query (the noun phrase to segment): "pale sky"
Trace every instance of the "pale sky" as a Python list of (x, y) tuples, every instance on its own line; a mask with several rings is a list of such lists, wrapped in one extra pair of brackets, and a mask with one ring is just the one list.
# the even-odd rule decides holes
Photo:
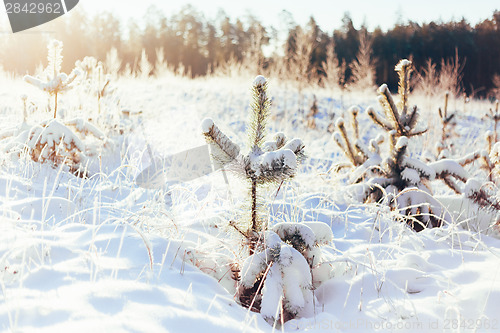
[(464, 17), (472, 24), (491, 17), (494, 10), (500, 10), (500, 0), (426, 0), (408, 1), (384, 0), (280, 0), (252, 0), (248, 1), (228, 0), (120, 0), (80, 0), (79, 4), (74, 10), (81, 6), (91, 13), (99, 11), (109, 11), (126, 19), (131, 18), (142, 19), (147, 8), (154, 4), (165, 12), (168, 17), (187, 4), (191, 4), (202, 12), (208, 18), (214, 18), (221, 7), (231, 18), (243, 17), (249, 12), (256, 16), (267, 26), (272, 25), (279, 29), (281, 11), (285, 9), (291, 13), (295, 21), (301, 25), (305, 24), (312, 14), (323, 31), (330, 32), (341, 25), (341, 20), (345, 12), (349, 12), (357, 29), (364, 21), (371, 31), (379, 25), (384, 31), (393, 26), (399, 16), (404, 22), (411, 20), (420, 23), (440, 20), (447, 21), (452, 19), (459, 20)]

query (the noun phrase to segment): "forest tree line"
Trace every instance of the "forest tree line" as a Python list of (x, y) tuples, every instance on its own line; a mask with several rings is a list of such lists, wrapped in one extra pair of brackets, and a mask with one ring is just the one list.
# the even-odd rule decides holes
[[(171, 69), (194, 77), (205, 75), (230, 64), (238, 64), (251, 67), (256, 71), (270, 72), (307, 83), (325, 84), (328, 71), (335, 73), (334, 82), (342, 88), (364, 75), (367, 65), (374, 72), (367, 76), (374, 84), (387, 83), (391, 87), (395, 87), (397, 78), (393, 71), (396, 63), (403, 58), (410, 58), (419, 72), (434, 70), (439, 72), (443, 66), (452, 64), (457, 77), (461, 78), (460, 89), (477, 96), (486, 96), (500, 87), (500, 11), (495, 11), (491, 17), (473, 26), (465, 20), (448, 22), (435, 22), (420, 24), (414, 22), (398, 23), (390, 30), (384, 32), (379, 28), (369, 32), (364, 26), (357, 30), (349, 14), (345, 14), (340, 27), (330, 33), (322, 30), (312, 16), (305, 26), (298, 26), (286, 11), (282, 16), (287, 36), (286, 40), (279, 41), (277, 29), (266, 27), (254, 16), (232, 19), (222, 11), (212, 20), (207, 19), (192, 6), (187, 6), (168, 18), (156, 7), (149, 8), (141, 20), (123, 22), (111, 13), (107, 12), (90, 16), (83, 11), (75, 11), (45, 25), (42, 39), (38, 33), (4, 35), (0, 42), (0, 65), (7, 71), (23, 74), (32, 71), (45, 59), (47, 39), (56, 38), (64, 43), (64, 70), (70, 70), (75, 61), (90, 55), (104, 61), (110, 50), (114, 48), (121, 61), (121, 71), (128, 69), (133, 72), (139, 65), (143, 51), (152, 65), (151, 74), (158, 57), (163, 57)], [(7, 32), (9, 26), (4, 22), (2, 29)]]

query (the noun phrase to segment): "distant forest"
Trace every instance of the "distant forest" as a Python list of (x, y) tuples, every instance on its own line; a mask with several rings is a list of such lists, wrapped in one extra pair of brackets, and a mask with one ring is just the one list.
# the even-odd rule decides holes
[[(56, 38), (64, 42), (64, 70), (70, 70), (75, 61), (86, 56), (93, 56), (104, 61), (109, 51), (114, 47), (121, 61), (121, 71), (128, 67), (132, 72), (137, 68), (143, 49), (154, 69), (161, 48), (165, 59), (171, 69), (194, 77), (205, 75), (229, 64), (254, 64), (256, 70), (271, 71), (274, 66), (282, 66), (281, 74), (292, 70), (290, 65), (301, 55), (307, 62), (307, 68), (294, 78), (322, 84), (326, 72), (325, 65), (328, 59), (328, 52), (332, 53), (339, 67), (344, 66), (339, 79), (339, 86), (346, 85), (355, 75), (352, 65), (360, 55), (360, 43), (369, 48), (368, 56), (374, 69), (374, 81), (378, 84), (385, 82), (393, 87), (397, 84), (393, 66), (402, 58), (411, 58), (417, 71), (434, 66), (437, 71), (448, 62), (459, 61), (456, 65), (461, 78), (460, 88), (469, 94), (485, 97), (499, 85), (500, 63), (500, 11), (495, 11), (490, 18), (473, 26), (465, 20), (454, 22), (435, 22), (420, 24), (414, 22), (398, 23), (386, 33), (380, 29), (369, 31), (364, 27), (356, 29), (349, 14), (345, 14), (340, 28), (330, 32), (322, 31), (312, 16), (306, 26), (298, 26), (285, 11), (282, 17), (289, 37), (279, 40), (277, 30), (272, 27), (264, 27), (257, 17), (230, 18), (222, 10), (213, 21), (207, 19), (193, 7), (187, 6), (169, 18), (157, 8), (151, 6), (141, 20), (122, 22), (110, 12), (90, 16), (80, 10), (43, 26), (43, 31), (56, 31), (40, 38), (40, 34), (30, 33), (12, 35), (4, 34), (0, 40), (0, 64), (5, 70), (22, 74), (33, 71), (45, 59), (47, 38)], [(5, 21), (1, 30), (9, 31), (8, 25)], [(299, 47), (299, 38), (303, 40), (300, 45), (307, 45)]]

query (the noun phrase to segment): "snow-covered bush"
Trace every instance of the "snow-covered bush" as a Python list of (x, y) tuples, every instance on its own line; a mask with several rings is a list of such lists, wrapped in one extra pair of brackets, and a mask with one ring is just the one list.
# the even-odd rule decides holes
[(266, 321), (272, 324), (285, 322), (296, 317), (309, 316), (313, 314), (314, 307), (313, 280), (314, 270), (321, 261), (321, 253), (318, 246), (331, 242), (333, 238), (332, 231), (327, 224), (320, 222), (313, 223), (278, 223), (272, 229), (262, 233), (263, 245), (262, 250), (248, 257), (244, 262), (241, 270), (242, 276), (238, 291), (238, 298), (242, 304), (254, 311), (260, 312)]
[[(352, 191), (361, 202), (369, 202), (386, 203), (393, 209), (402, 214), (409, 225), (416, 231), (420, 231), (427, 227), (437, 227), (442, 225), (443, 221), (452, 222), (452, 217), (433, 196), (431, 181), (440, 179), (457, 194), (464, 194), (464, 188), (455, 181), (466, 183), (469, 177), (463, 166), (476, 158), (475, 156), (458, 161), (450, 159), (444, 159), (428, 164), (410, 155), (408, 151), (409, 139), (425, 133), (426, 129), (417, 128), (419, 115), (417, 105), (410, 108), (408, 101), (410, 89), (409, 85), (412, 68), (411, 62), (407, 60), (401, 60), (395, 68), (399, 76), (399, 102), (397, 106), (386, 84), (382, 85), (378, 91), (380, 95), (378, 99), (384, 111), (382, 116), (369, 106), (367, 112), (373, 122), (385, 130), (389, 137), (388, 155), (384, 158), (378, 148), (379, 139), (372, 140), (368, 150), (358, 139), (354, 147), (349, 140), (342, 120), (338, 121), (337, 126), (340, 130), (334, 135), (335, 139), (353, 165), (357, 167), (350, 176), (351, 187)], [(357, 126), (353, 126), (356, 138)]]
[(108, 90), (109, 79), (103, 75), (102, 66), (95, 58), (87, 57), (76, 63), (76, 67), (69, 76), (61, 72), (63, 43), (53, 39), (48, 45), (48, 65), (44, 72), (46, 80), (26, 75), (23, 80), (36, 86), (54, 97), (54, 118), (34, 124), (28, 122), (27, 96), (22, 96), (24, 117), (22, 125), (3, 131), (0, 135), (0, 140), (4, 139), (2, 147), (2, 151), (13, 156), (21, 157), (25, 152), (34, 162), (48, 163), (54, 166), (68, 165), (70, 171), (84, 177), (88, 172), (89, 157), (97, 155), (106, 145), (107, 141), (106, 136), (102, 131), (85, 119), (81, 118), (73, 118), (65, 121), (62, 116), (56, 119), (58, 94), (67, 91), (75, 86), (75, 78), (80, 75), (84, 82), (97, 88), (98, 103)]
[(0, 138), (4, 139), (2, 146), (2, 151), (7, 154), (12, 154), (18, 158), (25, 153), (35, 162), (50, 164), (55, 167), (63, 165), (67, 165), (70, 171), (81, 177), (85, 177), (88, 173), (89, 157), (97, 156), (99, 152), (105, 148), (107, 141), (105, 134), (94, 125), (80, 118), (75, 118), (64, 122), (57, 119), (52, 119), (33, 125), (24, 123), (17, 128), (11, 130), (8, 136), (0, 134)]
[(73, 70), (69, 76), (65, 73), (61, 73), (61, 68), (63, 56), (62, 55), (63, 45), (61, 41), (55, 40), (51, 40), (48, 44), (48, 65), (45, 71), (46, 78), (44, 81), (40, 78), (27, 75), (23, 78), (26, 82), (31, 84), (46, 92), (51, 96), (54, 96), (54, 120), (57, 114), (58, 95), (74, 87), (72, 84), (76, 78), (80, 73), (78, 69)]
[(67, 164), (73, 172), (77, 170), (79, 165), (85, 163), (86, 158), (84, 154), (85, 146), (81, 139), (74, 134), (70, 129), (58, 120), (54, 119), (45, 123), (35, 126), (29, 131), (27, 145), (28, 151), (32, 159), (37, 162), (45, 163), (50, 162), (57, 166), (63, 164)]

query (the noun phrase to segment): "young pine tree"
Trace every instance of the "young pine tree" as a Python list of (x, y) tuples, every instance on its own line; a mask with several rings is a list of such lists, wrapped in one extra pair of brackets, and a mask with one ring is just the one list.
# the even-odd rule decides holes
[(248, 130), (248, 154), (240, 154), (240, 148), (221, 132), (211, 119), (205, 119), (202, 124), (203, 133), (211, 148), (213, 158), (218, 167), (230, 164), (233, 169), (244, 177), (248, 183), (250, 207), (248, 219), (249, 223), (240, 232), (246, 237), (249, 242), (250, 253), (254, 253), (260, 233), (265, 229), (267, 223), (261, 211), (260, 188), (272, 184), (279, 184), (295, 176), (298, 162), (304, 157), (304, 145), (300, 139), (293, 139), (288, 141), (283, 133), (277, 133), (272, 141), (265, 141), (266, 133), (266, 124), (269, 117), (269, 111), (271, 103), (267, 93), (268, 84), (264, 76), (257, 76), (254, 81), (252, 89), (253, 101), (251, 105), (251, 112)]
[[(298, 162), (304, 157), (304, 145), (300, 139), (287, 140), (282, 133), (277, 133), (272, 141), (265, 141), (266, 133), (266, 123), (269, 116), (270, 101), (267, 95), (267, 80), (259, 75), (254, 81), (252, 109), (248, 129), (248, 151), (245, 155), (240, 152), (240, 148), (221, 132), (211, 119), (205, 119), (202, 124), (203, 133), (211, 148), (212, 155), (217, 167), (229, 165), (247, 181), (250, 205), (246, 224), (242, 227), (231, 224), (246, 240), (250, 254), (241, 266), (237, 264), (231, 265), (231, 271), (238, 282), (236, 289), (236, 297), (242, 305), (254, 311), (260, 312), (266, 321), (273, 325), (282, 323), (298, 316), (312, 315), (314, 302), (313, 285), (313, 271), (320, 265), (321, 255), (319, 246), (330, 242), (333, 238), (331, 228), (323, 222), (301, 223), (279, 223), (272, 227), (268, 226), (267, 219), (261, 209), (262, 203), (260, 197), (261, 187), (272, 184), (279, 184), (295, 176)], [(321, 281), (319, 273), (316, 282)]]
[(63, 56), (62, 55), (63, 45), (61, 41), (55, 40), (51, 40), (48, 45), (48, 65), (45, 70), (46, 80), (44, 81), (38, 78), (28, 75), (24, 76), (24, 81), (36, 86), (40, 89), (46, 92), (51, 96), (54, 96), (54, 120), (57, 115), (58, 99), (58, 95), (73, 88), (72, 83), (80, 73), (77, 69), (73, 70), (69, 76), (65, 73), (61, 73), (61, 68)]
[[(407, 223), (416, 231), (420, 231), (428, 227), (437, 227), (442, 225), (443, 221), (451, 222), (452, 218), (443, 207), (433, 196), (431, 181), (440, 179), (457, 194), (464, 194), (469, 197), (474, 195), (486, 203), (485, 192), (473, 191), (474, 187), (468, 183), (468, 174), (462, 167), (477, 157), (471, 156), (458, 161), (446, 159), (427, 164), (416, 158), (409, 153), (409, 140), (426, 132), (426, 129), (418, 129), (418, 106), (409, 107), (410, 83), (410, 77), (412, 70), (412, 63), (405, 59), (399, 62), (395, 69), (398, 73), (399, 79), (399, 103), (395, 102), (386, 84), (379, 88), (379, 101), (384, 112), (383, 116), (370, 107), (366, 111), (373, 122), (387, 132), (389, 139), (389, 148), (387, 157), (381, 156), (378, 147), (379, 140), (372, 140), (368, 149), (363, 146), (360, 139), (353, 144), (346, 132), (343, 122), (338, 124), (339, 130), (335, 137), (337, 142), (353, 165), (357, 167), (353, 172), (350, 178), (351, 183), (358, 183), (352, 188), (359, 191), (359, 201), (385, 203), (394, 210), (398, 211)], [(457, 181), (461, 182), (466, 185), (460, 185)]]

